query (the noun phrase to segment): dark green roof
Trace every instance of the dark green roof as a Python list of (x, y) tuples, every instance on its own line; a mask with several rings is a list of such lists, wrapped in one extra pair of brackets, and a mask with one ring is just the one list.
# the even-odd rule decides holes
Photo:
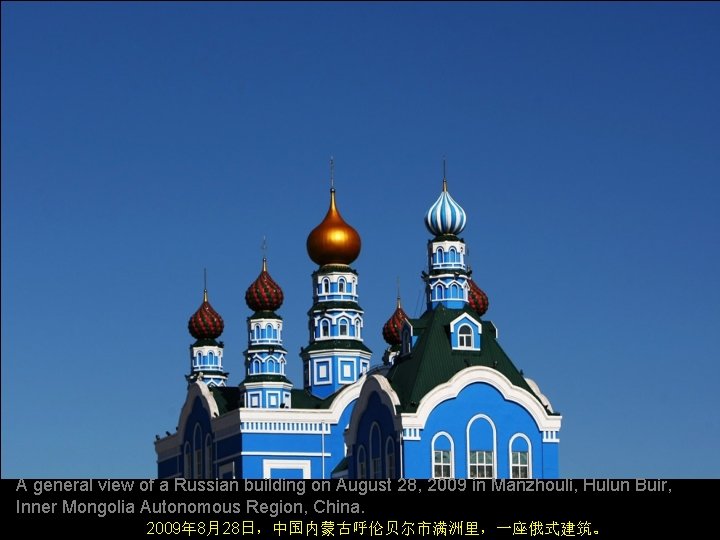
[(267, 351), (276, 352), (287, 353), (287, 351), (283, 346), (274, 344), (256, 344), (250, 346), (245, 350), (243, 354), (251, 353), (253, 352), (260, 351), (262, 352)]
[(331, 472), (331, 474), (334, 474), (349, 470), (348, 469), (349, 461), (347, 456), (344, 456)]
[(357, 271), (348, 265), (338, 264), (328, 264), (321, 267), (312, 274), (315, 275), (324, 275), (333, 273), (338, 272), (349, 272), (357, 275)]
[(190, 347), (192, 349), (193, 347), (212, 346), (217, 346), (224, 349), (224, 343), (221, 341), (216, 341), (215, 339), (207, 338), (202, 338), (195, 341)]
[(251, 316), (247, 317), (247, 320), (264, 319), (277, 319), (282, 320), (282, 317), (273, 311), (259, 311), (252, 314)]
[(213, 386), (209, 388), (218, 406), (220, 416), (221, 415), (232, 410), (239, 408), (242, 404), (240, 403), (241, 395), (240, 388), (235, 386), (229, 387), (223, 387)]
[(529, 386), (522, 375), (496, 341), (497, 331), (491, 321), (482, 321), (481, 351), (452, 350), (450, 339), (450, 323), (464, 312), (479, 321), (478, 314), (468, 306), (462, 309), (450, 309), (440, 306), (433, 310), (428, 310), (420, 319), (410, 319), (417, 340), (410, 354), (397, 357), (394, 364), (386, 376), (400, 399), (402, 412), (414, 412), (424, 396), (435, 387), (450, 380), (456, 374), (469, 366), (484, 366), (494, 368), (508, 378), (511, 383), (528, 391), (542, 402)]
[(309, 315), (319, 311), (325, 311), (331, 309), (341, 309), (362, 310), (358, 303), (351, 301), (323, 301), (315, 303), (309, 310), (307, 315)]
[(286, 383), (293, 384), (286, 376), (277, 374), (259, 374), (257, 375), (248, 375), (240, 384), (263, 382), (275, 382)]
[(315, 396), (305, 389), (291, 389), (292, 409), (328, 409), (337, 396), (344, 388), (344, 387), (324, 399)]
[(369, 348), (365, 346), (363, 342), (356, 340), (331, 339), (329, 340), (317, 341), (302, 349), (301, 350), (301, 355), (311, 352), (337, 349), (342, 350), (360, 350), (369, 353), (373, 352)]

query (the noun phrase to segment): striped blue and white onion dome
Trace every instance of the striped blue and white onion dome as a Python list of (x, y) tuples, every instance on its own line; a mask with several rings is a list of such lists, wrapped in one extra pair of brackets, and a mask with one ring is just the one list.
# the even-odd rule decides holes
[(466, 222), (466, 214), (462, 207), (452, 198), (447, 190), (447, 181), (443, 178), (443, 189), (440, 196), (427, 212), (425, 219), (426, 226), (431, 233), (436, 236), (447, 235), (457, 235), (464, 229)]

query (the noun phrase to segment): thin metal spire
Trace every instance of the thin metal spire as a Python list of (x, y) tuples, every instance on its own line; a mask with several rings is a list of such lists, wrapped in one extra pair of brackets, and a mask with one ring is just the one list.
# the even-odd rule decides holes
[(331, 190), (334, 191), (334, 158), (332, 155), (330, 158), (330, 174)]
[(400, 278), (401, 277), (397, 276), (397, 307), (400, 308), (401, 306), (400, 284)]
[(204, 292), (203, 296), (204, 302), (207, 302), (208, 300), (207, 285), (207, 270), (208, 269), (204, 268)]
[(446, 158), (447, 157), (443, 156), (443, 191), (445, 192), (447, 191), (447, 187), (446, 168)]
[(261, 245), (261, 249), (263, 256), (262, 269), (263, 271), (267, 271), (267, 242), (266, 237), (267, 236), (263, 235), (263, 240)]

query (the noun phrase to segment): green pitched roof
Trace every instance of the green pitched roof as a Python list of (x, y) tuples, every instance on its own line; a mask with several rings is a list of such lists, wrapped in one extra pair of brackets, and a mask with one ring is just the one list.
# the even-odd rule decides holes
[(240, 402), (241, 394), (238, 386), (226, 387), (213, 386), (209, 388), (215, 400), (219, 410), (219, 414), (221, 415), (229, 411), (237, 409), (242, 405)]
[(329, 396), (323, 399), (315, 396), (305, 389), (291, 389), (292, 409), (328, 409), (337, 396), (344, 388), (344, 387)]
[(394, 364), (388, 372), (387, 377), (400, 400), (402, 412), (414, 412), (424, 396), (435, 387), (450, 380), (455, 374), (470, 366), (484, 366), (494, 368), (509, 379), (511, 383), (526, 390), (540, 400), (496, 340), (497, 330), (490, 321), (481, 321), (482, 328), (481, 347), (480, 351), (453, 350), (450, 341), (450, 323), (464, 312), (479, 321), (477, 313), (468, 306), (462, 309), (449, 309), (439, 305), (435, 310), (429, 310), (418, 319), (410, 319), (417, 340), (410, 354), (397, 357)]

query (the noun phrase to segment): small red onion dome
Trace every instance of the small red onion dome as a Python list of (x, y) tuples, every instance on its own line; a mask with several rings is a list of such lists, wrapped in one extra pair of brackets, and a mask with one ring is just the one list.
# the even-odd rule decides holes
[(478, 287), (472, 279), (468, 280), (469, 285), (468, 302), (471, 308), (477, 312), (481, 316), (487, 312), (489, 305), (489, 301), (488, 297), (484, 291)]
[(188, 324), (188, 328), (191, 335), (197, 340), (204, 339), (215, 339), (221, 335), (224, 329), (224, 322), (222, 318), (209, 303), (207, 291), (205, 289), (203, 303), (199, 308), (190, 318)]
[(382, 332), (384, 340), (390, 345), (400, 345), (402, 340), (400, 333), (404, 321), (408, 319), (407, 315), (401, 307), (400, 298), (397, 301), (397, 306), (395, 311), (388, 321), (384, 324)]
[(261, 311), (275, 311), (282, 305), (284, 298), (282, 290), (278, 284), (272, 279), (267, 270), (267, 263), (266, 258), (263, 258), (262, 270), (259, 276), (250, 286), (247, 290), (245, 296), (246, 303), (250, 309), (256, 312)]

